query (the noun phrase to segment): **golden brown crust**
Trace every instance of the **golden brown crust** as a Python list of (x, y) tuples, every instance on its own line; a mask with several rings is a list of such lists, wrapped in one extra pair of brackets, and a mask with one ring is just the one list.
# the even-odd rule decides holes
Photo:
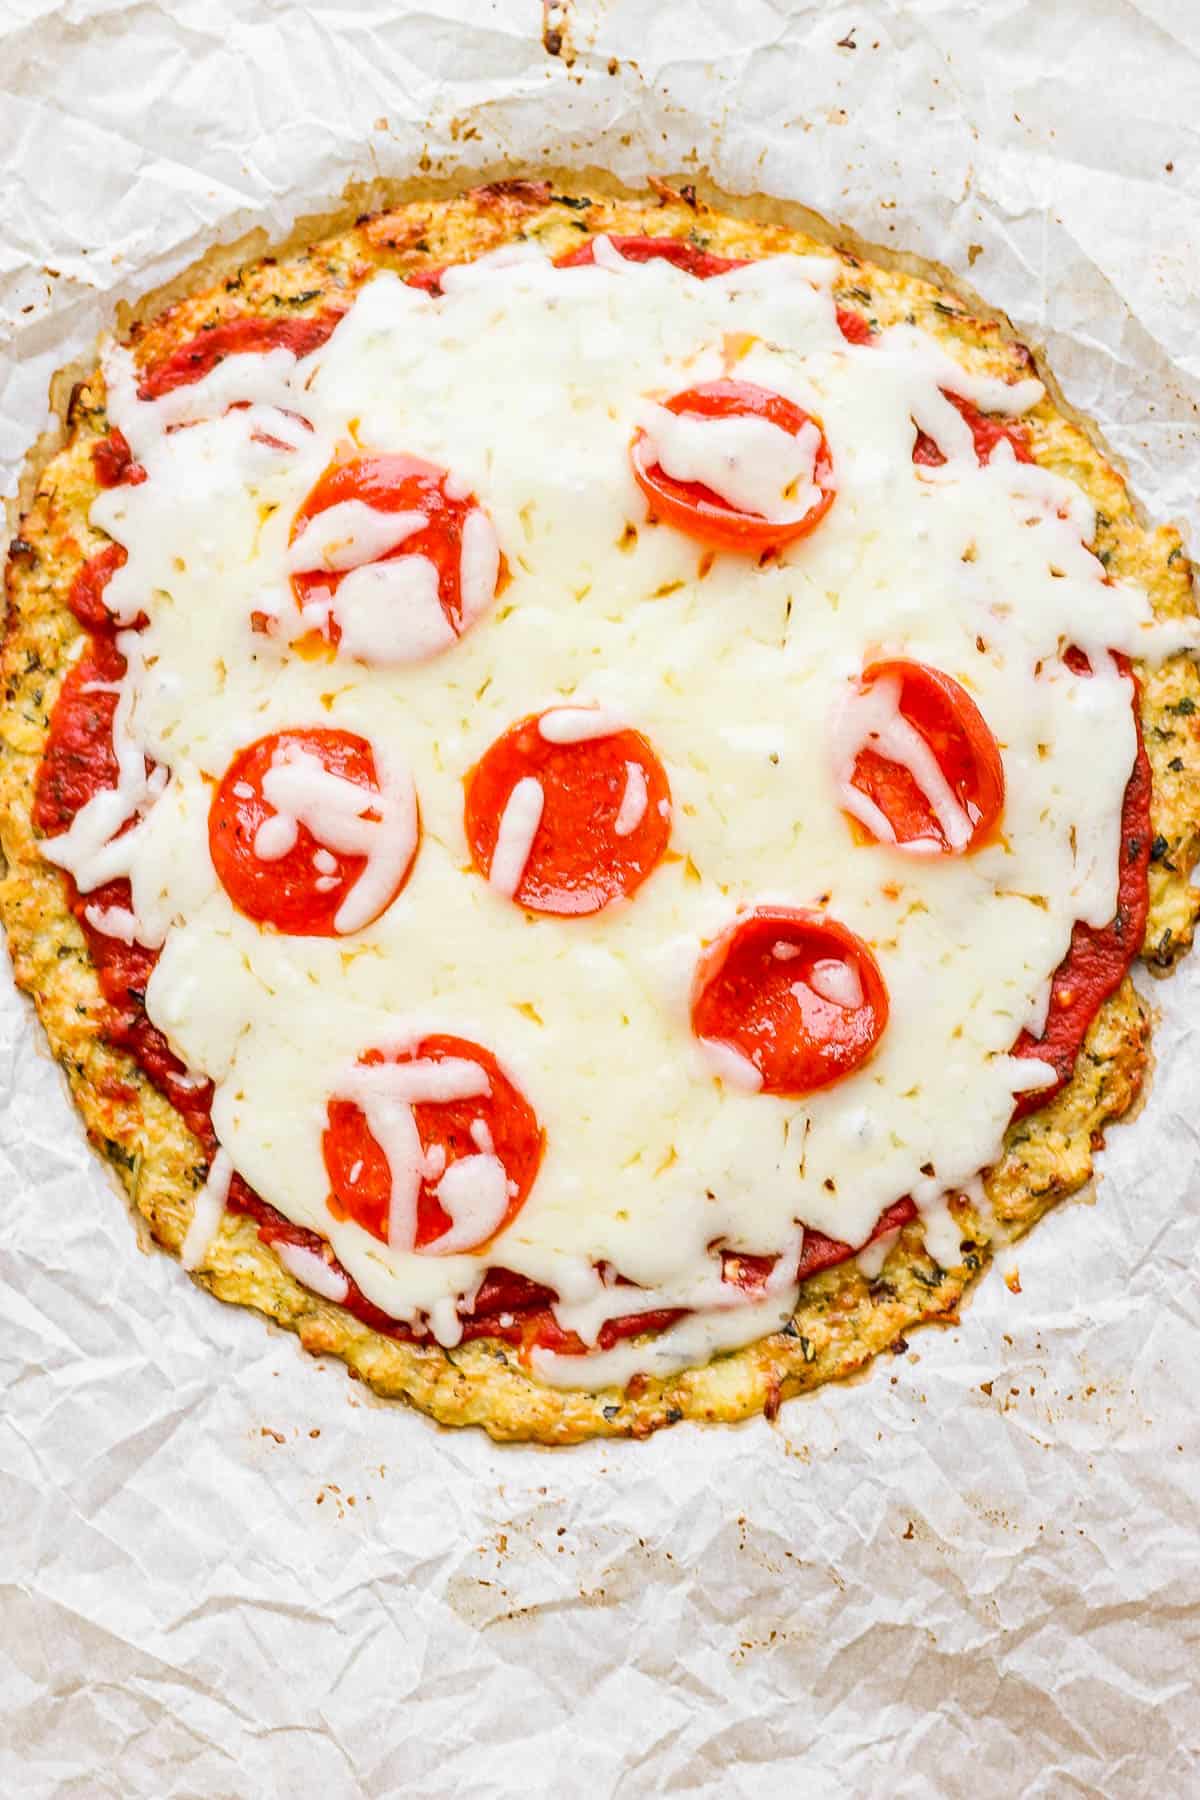
[[(567, 1443), (593, 1435), (642, 1435), (681, 1418), (732, 1420), (777, 1408), (783, 1398), (855, 1372), (922, 1321), (950, 1322), (996, 1243), (1026, 1231), (1049, 1206), (1086, 1183), (1105, 1127), (1133, 1104), (1146, 1067), (1149, 1011), (1128, 980), (1095, 1020), (1071, 1084), (1051, 1105), (1011, 1127), (1002, 1159), (985, 1183), (990, 1209), (954, 1203), (963, 1238), (958, 1266), (943, 1270), (925, 1253), (920, 1224), (907, 1227), (873, 1282), (851, 1262), (807, 1281), (787, 1330), (669, 1380), (636, 1379), (625, 1392), (559, 1392), (532, 1382), (507, 1346), (484, 1339), (451, 1351), (393, 1341), (300, 1286), (259, 1241), (253, 1221), (229, 1215), (195, 1278), (223, 1300), (253, 1307), (297, 1333), (306, 1350), (334, 1354), (381, 1395), (403, 1398), (445, 1424), (480, 1424), (495, 1438)], [(40, 859), (30, 819), (33, 785), (55, 698), (80, 634), (65, 599), (80, 563), (105, 540), (86, 523), (96, 488), (89, 450), (106, 429), (102, 383), (93, 375), (72, 393), (65, 447), (45, 466), (9, 557), (0, 736), (0, 838), (7, 863), (0, 898), (18, 985), (31, 994), (89, 1131), (156, 1241), (177, 1255), (204, 1172), (202, 1149), (175, 1112), (126, 1055), (103, 1041), (101, 992), (59, 873)], [(934, 334), (967, 367), (1012, 378), (1034, 362), (1003, 321), (906, 267), (885, 266), (793, 226), (711, 209), (689, 189), (636, 200), (570, 187), (553, 196), (548, 182), (517, 182), (447, 198), (410, 199), (272, 260), (259, 258), (188, 294), (129, 330), (139, 365), (146, 369), (213, 323), (246, 316), (306, 318), (346, 304), (362, 281), (381, 266), (407, 274), (480, 254), (521, 232), (560, 255), (598, 231), (683, 237), (725, 256), (757, 256), (784, 250), (835, 255), (838, 300), (881, 326), (907, 318)], [(1142, 720), (1154, 775), (1151, 903), (1145, 950), (1151, 965), (1165, 971), (1190, 943), (1200, 899), (1189, 878), (1200, 851), (1200, 676), (1191, 662), (1179, 659), (1143, 676)], [(1123, 481), (1082, 427), (1046, 398), (1029, 417), (1036, 460), (1078, 482), (1098, 506), (1097, 550), (1114, 578), (1140, 582), (1162, 618), (1193, 613), (1191, 569), (1175, 529), (1143, 525)]]

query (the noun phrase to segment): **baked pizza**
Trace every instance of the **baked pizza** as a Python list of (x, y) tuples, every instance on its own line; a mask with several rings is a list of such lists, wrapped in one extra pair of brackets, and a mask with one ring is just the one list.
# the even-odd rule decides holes
[(37, 468), (7, 567), (0, 899), (18, 983), (32, 996), (90, 1134), (154, 1238), (218, 1298), (257, 1309), (367, 1382), (443, 1421), (551, 1443), (775, 1411), (784, 1397), (856, 1371), (922, 1321), (949, 1322), (993, 1253), (1087, 1180), (1106, 1125), (1131, 1106), (1146, 1070), (1149, 1011), (1128, 973), (1138, 954), (1163, 971), (1189, 946), (1200, 897), (1188, 881), (1200, 844), (1200, 693), (1190, 567), (1174, 529), (1147, 525), (1089, 430), (1068, 419), (1007, 324), (943, 286), (799, 229), (765, 206), (738, 216), (660, 187), (641, 199), (518, 182), (400, 203), (335, 232), (215, 273), (111, 340), (72, 393), (59, 448)]

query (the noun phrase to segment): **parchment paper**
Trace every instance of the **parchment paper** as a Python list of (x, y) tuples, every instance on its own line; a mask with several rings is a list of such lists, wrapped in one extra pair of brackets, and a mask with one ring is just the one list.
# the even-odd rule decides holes
[[(138, 1255), (124, 1206), (89, 1152), (24, 1002), (0, 995), (0, 1351), (7, 1389), (0, 1433), (0, 1792), (27, 1797), (650, 1795), (1184, 1795), (1200, 1791), (1200, 1702), (1197, 1697), (1197, 1214), (1200, 1195), (1200, 959), (1164, 988), (1152, 1096), (1135, 1124), (1113, 1132), (1094, 1206), (1067, 1206), (1018, 1251), (1019, 1296), (993, 1272), (957, 1330), (920, 1335), (861, 1384), (786, 1406), (776, 1427), (671, 1431), (650, 1442), (564, 1451), (503, 1450), (382, 1405), (252, 1315), (221, 1308), (160, 1255)], [(537, 0), (341, 0), (295, 8), (270, 0), (7, 0), (0, 15), (0, 290), (9, 350), (0, 375), (0, 450), (7, 485), (44, 416), (49, 373), (86, 348), (113, 309), (258, 222), (277, 234), (356, 178), (539, 160), (604, 165), (629, 181), (706, 167), (723, 187), (799, 199), (873, 238), (950, 264), (1045, 345), (1070, 400), (1099, 420), (1153, 515), (1200, 523), (1200, 10), (1189, 0), (858, 0), (847, 6), (800, 0), (591, 0), (545, 11)]]

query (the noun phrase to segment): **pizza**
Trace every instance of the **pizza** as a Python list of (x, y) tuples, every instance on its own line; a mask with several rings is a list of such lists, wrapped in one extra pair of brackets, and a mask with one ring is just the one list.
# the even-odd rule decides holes
[(17, 983), (32, 996), (90, 1134), (154, 1239), (219, 1299), (256, 1309), (372, 1386), (445, 1422), (554, 1443), (776, 1411), (784, 1398), (857, 1371), (923, 1321), (948, 1323), (996, 1251), (1087, 1180), (1106, 1126), (1132, 1106), (1147, 1067), (1150, 1009), (1129, 976), (1138, 955), (1161, 973), (1189, 946), (1200, 899), (1189, 878), (1200, 847), (1200, 698), (1191, 571), (1176, 530), (1147, 525), (1088, 428), (1067, 418), (1008, 324), (943, 287), (756, 211), (720, 212), (688, 189), (631, 198), (521, 181), (403, 203), (238, 267), (203, 268), (184, 296), (111, 339), (71, 395), (59, 446), (37, 466), (8, 562), (0, 827), (7, 866), (0, 897)]

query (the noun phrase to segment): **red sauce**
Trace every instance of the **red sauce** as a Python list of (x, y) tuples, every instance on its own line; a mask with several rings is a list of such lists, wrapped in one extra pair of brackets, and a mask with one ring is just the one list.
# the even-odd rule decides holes
[(96, 480), (102, 488), (111, 488), (121, 484), (138, 485), (146, 480), (146, 470), (133, 459), (131, 448), (120, 429), (114, 426), (105, 437), (100, 439), (92, 446), (91, 455)]
[(144, 371), (137, 395), (142, 401), (156, 399), (180, 387), (199, 381), (229, 355), (283, 347), (302, 358), (325, 343), (343, 316), (342, 308), (331, 308), (312, 317), (264, 319), (243, 317), (222, 321), (207, 328)]
[(113, 541), (86, 561), (73, 581), (68, 597), (70, 609), (81, 624), (90, 631), (102, 633), (112, 627), (111, 617), (103, 601), (103, 593), (112, 575), (126, 562), (126, 553), (123, 547)]
[[(1138, 721), (1138, 756), (1124, 796), (1118, 912), (1102, 931), (1076, 923), (1068, 954), (1055, 977), (1046, 1029), (1040, 1041), (1023, 1034), (1013, 1054), (1044, 1058), (1059, 1072), (1054, 1089), (1021, 1097), (1014, 1118), (1040, 1107), (1069, 1080), (1086, 1031), (1103, 1001), (1119, 986), (1142, 943), (1148, 906), (1151, 776)], [(86, 650), (60, 689), (35, 787), (31, 823), (43, 836), (63, 832), (88, 798), (117, 781), (111, 734), (116, 694), (85, 691), (91, 683), (118, 681), (125, 668), (101, 594), (126, 555), (111, 543), (85, 563), (69, 592), (70, 609), (91, 634)], [(194, 1081), (145, 1014), (145, 990), (159, 952), (101, 935), (83, 917), (87, 907), (129, 907), (129, 883), (119, 879), (83, 897), (65, 875), (70, 908), (80, 922), (106, 1004), (104, 1040), (127, 1052), (176, 1109), (211, 1157), (217, 1145), (211, 1122), (212, 1084)], [(283, 345), (302, 356), (326, 341), (342, 315), (333, 309), (309, 319), (231, 320), (202, 333), (145, 372), (138, 396), (148, 400), (202, 378), (228, 354)], [(496, 1267), (486, 1272), (471, 1314), (463, 1317), (463, 1338), (493, 1337), (517, 1346), (525, 1359), (534, 1346), (571, 1355), (587, 1348), (577, 1336), (560, 1328), (552, 1313), (553, 1292), (511, 1271)], [(319, 1255), (347, 1279), (346, 1309), (370, 1328), (404, 1341), (425, 1336), (377, 1308), (339, 1265), (321, 1236), (289, 1221), (235, 1174), (228, 1199), (229, 1211), (254, 1218), (263, 1244), (287, 1243)], [(101, 486), (145, 479), (119, 431), (93, 448), (93, 459)], [(965, 402), (948, 395), (971, 426), (982, 459), (1003, 435), (1021, 461), (1033, 460), (1020, 427), (990, 421)], [(609, 1319), (598, 1334), (600, 1350), (641, 1332), (664, 1330), (684, 1315), (676, 1309)], [(850, 1259), (856, 1248), (808, 1230), (798, 1271), (801, 1280)], [(763, 1285), (776, 1258), (724, 1255), (725, 1276), (751, 1292)], [(868, 1242), (909, 1222), (917, 1211), (906, 1197), (883, 1212)], [(872, 330), (857, 314), (838, 308), (838, 324), (849, 342), (868, 342)], [(920, 434), (913, 460), (940, 462), (940, 451)], [(424, 279), (435, 287), (437, 271)]]

